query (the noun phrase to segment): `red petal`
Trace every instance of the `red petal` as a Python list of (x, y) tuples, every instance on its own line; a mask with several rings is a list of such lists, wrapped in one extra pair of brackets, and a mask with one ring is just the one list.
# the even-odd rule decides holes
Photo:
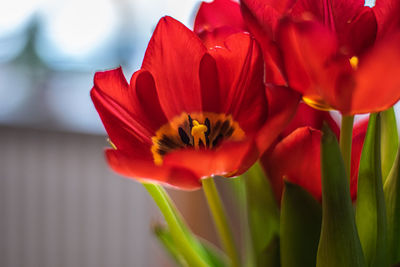
[(310, 15), (315, 19), (327, 27), (336, 32), (340, 34), (346, 31), (348, 27), (348, 21), (352, 20), (356, 16), (360, 10), (364, 5), (364, 0), (324, 0), (320, 1), (310, 0), (299, 0), (293, 7), (291, 14), (294, 17), (306, 19), (309, 19)]
[(272, 7), (267, 5), (268, 4), (258, 1), (251, 1), (243, 0), (241, 4), (242, 13), (247, 26), (252, 34), (253, 34), (261, 46), (263, 53), (265, 65), (265, 81), (278, 85), (286, 85), (286, 81), (282, 73), (282, 65), (280, 53), (274, 41), (275, 30), (280, 16), (279, 12)]
[(198, 176), (203, 178), (210, 177), (214, 175), (233, 176), (239, 175), (249, 168), (258, 158), (259, 154), (251, 138), (240, 142), (225, 142), (218, 148), (214, 150), (210, 150), (206, 149), (202, 150), (185, 149), (172, 152), (168, 154), (164, 157), (164, 164), (175, 166), (191, 170)]
[(150, 160), (144, 160), (138, 155), (126, 154), (119, 151), (110, 149), (106, 151), (106, 156), (108, 163), (112, 169), (118, 173), (127, 177), (139, 180), (154, 182), (170, 185), (182, 189), (191, 190), (196, 189), (201, 187), (198, 177), (194, 173), (189, 170), (171, 166), (157, 166)]
[(351, 110), (347, 113), (352, 114), (375, 112), (384, 110), (394, 105), (400, 98), (400, 69), (400, 34), (392, 35), (390, 39), (386, 39), (375, 45), (374, 49), (369, 52), (361, 61), (358, 69), (355, 74), (355, 78), (356, 86), (353, 93), (353, 100)]
[[(91, 96), (94, 104), (102, 120), (106, 130), (112, 141), (119, 149), (135, 149), (151, 152), (147, 149), (151, 141), (152, 131), (146, 125), (134, 118), (141, 119), (136, 115), (140, 114), (138, 109), (133, 107), (132, 103), (135, 99), (132, 94), (123, 76), (121, 69), (118, 69), (109, 71), (96, 73), (94, 80), (95, 85), (91, 91)], [(144, 152), (144, 157), (149, 155)]]
[(227, 26), (223, 27), (221, 27), (214, 30), (210, 32), (211, 31), (204, 31), (199, 34), (199, 36), (202, 40), (204, 44), (208, 49), (212, 48), (216, 46), (223, 46), (224, 44), (225, 39), (226, 39), (231, 35), (236, 33), (241, 32), (231, 27)]
[(343, 43), (348, 46), (349, 51), (346, 51), (349, 56), (358, 55), (362, 54), (369, 48), (374, 44), (376, 38), (377, 32), (377, 23), (376, 18), (374, 13), (370, 7), (363, 7), (360, 12), (351, 22), (348, 26), (348, 30), (347, 30), (342, 33), (338, 33)]
[(286, 179), (291, 182), (300, 185), (316, 198), (316, 199), (321, 200), (321, 176), (320, 153), (321, 132), (308, 127), (303, 127), (297, 129), (280, 142), (270, 153), (266, 153), (261, 160), (271, 182), (279, 204), (281, 198), (283, 186), (283, 179)]
[(221, 98), (223, 99), (223, 95), (221, 97), (217, 65), (215, 60), (210, 54), (205, 54), (202, 59), (200, 63), (200, 71), (199, 71), (201, 87), (202, 96), (203, 110), (208, 112), (223, 113), (223, 108)]
[(357, 191), (358, 172), (361, 154), (364, 141), (368, 125), (368, 119), (364, 119), (364, 120), (358, 122), (354, 125), (352, 141), (351, 162), (351, 177), (350, 186), (352, 199), (354, 200), (356, 199)]
[(235, 29), (244, 31), (245, 27), (243, 19), (240, 11), (240, 7), (238, 3), (230, 0), (215, 0), (210, 3), (202, 2), (196, 16), (194, 27), (194, 31), (198, 34), (202, 33), (204, 31), (209, 31), (211, 32), (220, 27), (228, 26)]
[(209, 51), (216, 61), (217, 65), (220, 84), (220, 97), (222, 105), (222, 109), (226, 114), (230, 114), (240, 125), (243, 130), (248, 134), (256, 131), (264, 123), (267, 113), (267, 102), (264, 89), (263, 80), (263, 62), (261, 52), (255, 41), (247, 34), (243, 33), (239, 33), (230, 36), (225, 42), (225, 47), (217, 47)]
[(337, 0), (333, 1), (327, 0), (322, 1), (306, 0), (300, 0), (293, 7), (291, 14), (294, 18), (310, 20), (310, 18), (318, 21), (325, 26), (330, 29), (336, 34), (341, 48), (341, 52), (351, 57), (355, 54), (359, 55), (367, 48), (372, 45), (376, 38), (377, 26), (375, 15), (369, 7), (364, 7), (364, 0)]
[(129, 86), (125, 78), (121, 67), (115, 69), (101, 72), (96, 72), (94, 79), (94, 86), (99, 93), (107, 95), (111, 98), (122, 107), (131, 113), (135, 113), (134, 112), (132, 104), (133, 97), (133, 92), (129, 90)]
[(206, 51), (205, 47), (196, 35), (182, 24), (174, 19), (169, 17), (164, 17), (159, 22), (150, 41), (143, 61), (142, 68), (149, 71), (154, 77), (160, 104), (168, 119), (170, 119), (184, 112), (198, 112), (202, 110), (199, 76), (199, 67), (200, 61)]
[(332, 117), (329, 112), (325, 111), (317, 110), (311, 107), (304, 103), (300, 103), (294, 118), (281, 134), (282, 138), (288, 135), (292, 132), (299, 128), (307, 126), (319, 130), (321, 130), (324, 122), (326, 122), (336, 135), (339, 138), (340, 131), (339, 127), (335, 121)]
[[(273, 186), (276, 196), (279, 201), (282, 193), (283, 183), (284, 178), (303, 187), (319, 200), (321, 200), (321, 183), (320, 146), (321, 132), (308, 127), (303, 127), (295, 130), (285, 138), (273, 149), (261, 157), (261, 163), (267, 172)], [(353, 200), (356, 199), (359, 162), (367, 128), (368, 122), (368, 118), (355, 124), (353, 132), (352, 152), (351, 161), (351, 195)]]
[(280, 45), (283, 51), (285, 66), (290, 87), (300, 92), (304, 96), (324, 105), (332, 107), (341, 111), (350, 107), (352, 89), (348, 77), (351, 75), (352, 71), (348, 58), (337, 55), (338, 49), (337, 41), (333, 33), (326, 28), (315, 22), (305, 22), (295, 23), (289, 20), (285, 20), (280, 24), (278, 39)]
[(241, 5), (246, 7), (254, 16), (260, 23), (265, 28), (271, 25), (269, 19), (270, 19), (269, 15), (272, 9), (280, 18), (291, 9), (297, 0), (265, 0), (261, 1), (257, 0), (242, 0)]
[(380, 39), (384, 38), (388, 36), (392, 33), (400, 30), (400, 15), (399, 17), (400, 9), (400, 1), (390, 0), (376, 0), (375, 7), (374, 5), (373, 10), (376, 16), (378, 25), (378, 38)]
[(147, 71), (139, 70), (132, 77), (130, 83), (132, 90), (136, 92), (136, 97), (135, 101), (130, 104), (138, 109), (137, 115), (155, 132), (163, 125), (168, 121), (160, 105), (160, 104), (154, 80), (151, 74)]
[(266, 89), (268, 101), (268, 119), (259, 132), (257, 138), (257, 147), (262, 154), (272, 143), (278, 136), (282, 131), (288, 124), (295, 114), (300, 98), (299, 94), (285, 87), (280, 87), (268, 86)]

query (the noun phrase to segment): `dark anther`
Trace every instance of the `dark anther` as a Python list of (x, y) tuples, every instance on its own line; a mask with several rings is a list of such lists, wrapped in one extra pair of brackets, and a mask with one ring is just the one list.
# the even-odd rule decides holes
[(232, 128), (231, 126), (227, 132), (226, 131), (225, 137), (229, 137), (233, 134), (234, 130), (233, 126)]
[(176, 143), (176, 142), (166, 135), (163, 135), (161, 139), (158, 141), (161, 147), (162, 146), (163, 146), (169, 149), (173, 149), (181, 147), (182, 146)]
[(192, 129), (193, 125), (193, 121), (190, 115), (188, 115), (189, 125), (190, 125), (190, 129)]
[(221, 121), (219, 119), (213, 126), (213, 133), (219, 132), (219, 129), (221, 125)]
[(225, 121), (224, 122), (221, 127), (220, 132), (223, 134), (226, 132), (230, 124), (231, 123), (227, 120)]
[(184, 144), (189, 145), (190, 145), (190, 139), (186, 132), (184, 131), (182, 127), (179, 127), (178, 131), (181, 139)]
[(212, 145), (214, 146), (212, 147), (215, 147), (222, 141), (223, 137), (222, 133), (221, 135), (220, 133), (213, 141)]
[(204, 148), (204, 144), (202, 140), (200, 138), (199, 142), (199, 146), (200, 148)]
[(209, 136), (211, 127), (210, 124), (210, 120), (207, 118), (206, 118), (204, 123), (207, 127), (207, 132), (206, 130), (205, 135), (206, 137)]
[(162, 156), (166, 154), (167, 152), (166, 151), (159, 148), (157, 151), (158, 154)]

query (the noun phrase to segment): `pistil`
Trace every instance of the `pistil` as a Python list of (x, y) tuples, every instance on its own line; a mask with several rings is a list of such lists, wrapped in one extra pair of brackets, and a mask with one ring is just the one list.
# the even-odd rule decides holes
[(193, 120), (193, 126), (191, 130), (191, 135), (193, 136), (194, 144), (195, 149), (198, 149), (200, 140), (202, 141), (205, 146), (206, 142), (206, 138), (205, 134), (208, 130), (208, 128), (206, 125), (202, 124), (195, 120)]

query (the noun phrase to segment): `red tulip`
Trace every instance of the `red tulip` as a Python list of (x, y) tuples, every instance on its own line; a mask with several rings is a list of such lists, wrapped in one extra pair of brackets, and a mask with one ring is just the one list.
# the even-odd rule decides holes
[(240, 32), (247, 32), (247, 30), (242, 17), (239, 4), (231, 0), (215, 0), (209, 3), (205, 2), (202, 2), (197, 12), (194, 24), (194, 32), (203, 40), (204, 44), (208, 47), (223, 45), (224, 41), (229, 35)]
[(266, 0), (262, 1), (250, 0), (242, 0), (242, 7), (243, 15), (248, 27), (262, 46), (268, 72), (274, 73), (277, 82), (284, 80), (292, 88), (302, 94), (304, 101), (315, 108), (324, 109), (336, 109), (344, 115), (352, 115), (362, 113), (375, 112), (387, 109), (400, 99), (400, 73), (399, 69), (400, 55), (400, 33), (391, 31), (390, 37), (383, 38), (376, 41), (377, 23), (375, 14), (371, 8), (364, 6), (364, 1), (358, 0), (296, 0), (280, 1)]
[(400, 29), (400, 15), (399, 17), (400, 9), (400, 1), (396, 0), (376, 0), (375, 6), (374, 6), (373, 10), (377, 18), (378, 30), (377, 34), (379, 39), (386, 38), (390, 38), (390, 35), (394, 32), (398, 32)]
[(302, 102), (299, 104), (298, 108), (294, 117), (289, 124), (281, 133), (279, 139), (280, 140), (287, 136), (297, 129), (303, 127), (308, 126), (320, 130), (322, 129), (323, 123), (327, 123), (330, 128), (335, 134), (339, 139), (340, 131), (337, 123), (330, 114), (329, 112), (314, 109)]
[(298, 101), (298, 95), (284, 88), (270, 86), (266, 88), (263, 82), (263, 64), (261, 52), (255, 41), (246, 33), (231, 34), (224, 42), (224, 46), (207, 49), (198, 36), (176, 20), (169, 17), (165, 17), (160, 20), (150, 41), (140, 70), (134, 73), (128, 85), (120, 68), (95, 74), (91, 97), (115, 149), (106, 149), (106, 159), (113, 170), (127, 177), (161, 183), (184, 189), (195, 189), (201, 186), (200, 179), (216, 175), (229, 177), (239, 175), (248, 169), (268, 147), (287, 123), (295, 111)]
[[(276, 145), (263, 155), (261, 162), (269, 177), (278, 202), (280, 202), (283, 188), (283, 179), (299, 185), (305, 189), (317, 199), (321, 201), (321, 170), (320, 157), (322, 132), (320, 131), (323, 121), (326, 121), (336, 134), (339, 137), (339, 129), (335, 122), (329, 117), (329, 113), (313, 109), (303, 106), (298, 112), (290, 127), (287, 131), (294, 130), (282, 139), (278, 141)], [(356, 123), (353, 133), (352, 153), (351, 162), (351, 195), (354, 200), (356, 196), (358, 169), (361, 152), (367, 128), (368, 120), (364, 120)], [(293, 125), (298, 125), (301, 127), (294, 129)]]

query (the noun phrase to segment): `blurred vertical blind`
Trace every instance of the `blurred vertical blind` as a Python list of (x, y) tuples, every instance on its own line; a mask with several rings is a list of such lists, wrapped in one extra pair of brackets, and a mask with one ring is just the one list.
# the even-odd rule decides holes
[[(140, 183), (119, 176), (111, 172), (105, 162), (103, 150), (107, 144), (105, 138), (90, 135), (18, 128), (0, 127), (1, 150), (0, 155), (0, 267), (119, 267), (172, 266), (168, 255), (164, 252), (151, 232), (152, 224), (164, 221), (154, 203)], [(170, 193), (190, 227), (195, 233), (215, 243), (217, 240), (202, 191), (188, 192), (173, 190)]]
[(152, 201), (140, 184), (117, 176), (111, 173), (104, 162), (102, 150), (105, 143), (104, 138), (85, 135), (58, 133), (43, 131), (0, 128), (0, 138), (2, 145), (0, 156), (0, 266), (9, 267), (92, 267), (155, 266), (168, 266), (167, 258), (151, 233), (150, 221), (155, 219), (155, 208)]

